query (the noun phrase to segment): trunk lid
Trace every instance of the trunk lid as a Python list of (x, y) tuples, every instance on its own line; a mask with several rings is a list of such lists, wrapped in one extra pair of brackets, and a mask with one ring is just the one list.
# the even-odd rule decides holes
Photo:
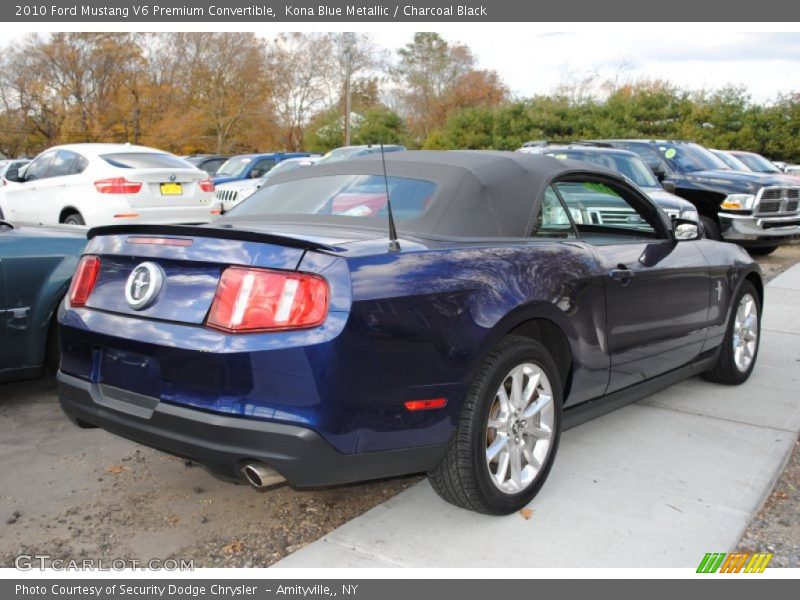
[(213, 192), (205, 192), (200, 189), (199, 182), (204, 179), (208, 178), (207, 174), (194, 168), (179, 168), (173, 169), (154, 168), (132, 170), (122, 169), (125, 178), (130, 181), (143, 183), (140, 193), (132, 194), (128, 197), (131, 207), (136, 208), (195, 205), (199, 203), (209, 203), (213, 196)]
[[(130, 225), (94, 228), (89, 233), (89, 242), (84, 253), (98, 255), (101, 263), (98, 279), (86, 304), (89, 308), (138, 317), (145, 320), (157, 320), (193, 324), (203, 323), (210, 308), (222, 270), (229, 265), (247, 266), (295, 271), (307, 250), (336, 250), (332, 246), (300, 238), (228, 229), (178, 226)], [(137, 284), (128, 282), (132, 272), (143, 263), (153, 263), (159, 274), (160, 287), (152, 302), (139, 309), (133, 307), (126, 295), (126, 289)], [(140, 287), (151, 285), (149, 276), (141, 280)]]

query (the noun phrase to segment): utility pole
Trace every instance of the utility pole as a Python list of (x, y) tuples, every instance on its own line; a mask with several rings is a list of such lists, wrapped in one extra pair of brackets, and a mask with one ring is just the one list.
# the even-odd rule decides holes
[(343, 34), (344, 46), (345, 88), (344, 139), (344, 145), (348, 147), (351, 143), (351, 129), (352, 95), (351, 91), (352, 61), (356, 37), (353, 32), (346, 32)]

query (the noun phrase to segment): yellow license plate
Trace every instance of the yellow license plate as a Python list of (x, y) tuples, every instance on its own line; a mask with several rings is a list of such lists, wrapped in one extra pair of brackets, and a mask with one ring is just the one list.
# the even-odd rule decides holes
[(162, 183), (160, 187), (161, 192), (162, 196), (182, 195), (182, 184), (176, 183)]

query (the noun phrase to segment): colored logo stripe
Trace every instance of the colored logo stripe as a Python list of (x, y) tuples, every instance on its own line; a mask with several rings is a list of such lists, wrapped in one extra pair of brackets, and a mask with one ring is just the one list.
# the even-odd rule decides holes
[(773, 556), (773, 554), (765, 553), (754, 553), (745, 568), (745, 573), (763, 573)]
[(745, 573), (763, 573), (774, 555), (767, 553), (733, 553), (729, 554), (723, 553), (706, 553), (696, 571), (698, 573), (739, 573), (743, 571)]
[(725, 558), (726, 554), (724, 553), (707, 553), (701, 562), (696, 572), (699, 573), (712, 573), (717, 571)]

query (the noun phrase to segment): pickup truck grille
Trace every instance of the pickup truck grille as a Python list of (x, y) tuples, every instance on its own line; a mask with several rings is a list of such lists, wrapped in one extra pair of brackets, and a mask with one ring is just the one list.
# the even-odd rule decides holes
[(642, 227), (649, 228), (648, 223), (639, 216), (633, 209), (619, 208), (588, 208), (587, 211), (591, 224), (614, 225), (629, 227)]
[(239, 194), (238, 190), (222, 189), (217, 189), (215, 195), (216, 200), (223, 202), (234, 203), (237, 201)]
[(761, 216), (781, 216), (792, 215), (798, 212), (798, 207), (800, 203), (800, 188), (796, 187), (765, 187), (760, 190), (757, 197), (758, 201), (756, 207), (755, 214)]

